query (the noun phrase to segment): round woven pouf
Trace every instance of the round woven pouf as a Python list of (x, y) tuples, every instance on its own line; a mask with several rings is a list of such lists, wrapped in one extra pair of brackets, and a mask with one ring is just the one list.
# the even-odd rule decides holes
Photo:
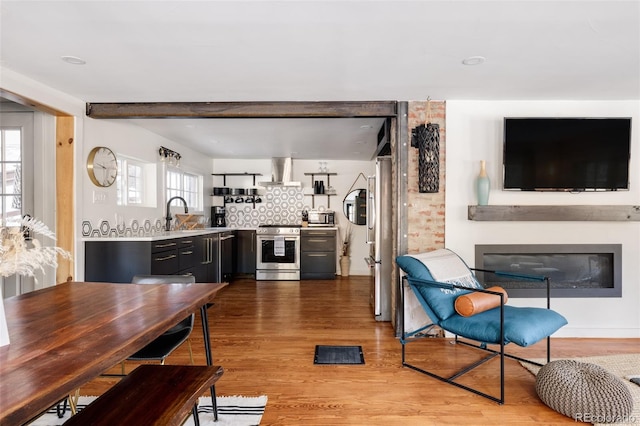
[(536, 377), (536, 391), (541, 400), (549, 407), (577, 421), (601, 423), (612, 423), (628, 417), (631, 413), (633, 408), (633, 400), (630, 392), (621, 379), (610, 373), (598, 365), (570, 360), (560, 360), (550, 362), (542, 367)]

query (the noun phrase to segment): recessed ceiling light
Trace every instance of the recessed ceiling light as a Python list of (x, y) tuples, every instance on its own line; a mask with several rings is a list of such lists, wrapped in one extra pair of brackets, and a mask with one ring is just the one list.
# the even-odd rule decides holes
[(486, 60), (486, 58), (482, 56), (471, 56), (464, 59), (463, 59), (462, 63), (465, 65), (479, 65), (483, 64)]
[(75, 65), (82, 65), (86, 64), (86, 61), (80, 58), (73, 56), (62, 56), (61, 59), (65, 62)]
[(373, 127), (370, 125), (361, 125), (360, 128), (363, 129), (370, 129)]

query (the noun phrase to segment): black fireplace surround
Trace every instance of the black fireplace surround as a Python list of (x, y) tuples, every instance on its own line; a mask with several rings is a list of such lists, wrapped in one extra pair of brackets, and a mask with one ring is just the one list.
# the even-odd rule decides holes
[[(622, 246), (618, 244), (554, 244), (528, 245), (475, 245), (475, 268), (493, 270), (519, 274), (550, 277), (551, 297), (569, 297), (574, 298), (597, 297), (621, 297), (621, 258)], [(477, 272), (477, 279), (487, 287), (497, 285), (506, 289), (510, 297), (546, 297), (546, 283), (538, 281), (522, 281), (507, 277)]]

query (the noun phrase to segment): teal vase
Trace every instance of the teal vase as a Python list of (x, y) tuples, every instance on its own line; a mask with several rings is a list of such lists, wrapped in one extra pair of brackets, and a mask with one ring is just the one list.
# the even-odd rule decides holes
[(489, 205), (488, 204), (490, 188), (490, 180), (486, 172), (485, 160), (482, 160), (481, 163), (480, 173), (476, 179), (476, 184), (477, 204), (481, 206)]

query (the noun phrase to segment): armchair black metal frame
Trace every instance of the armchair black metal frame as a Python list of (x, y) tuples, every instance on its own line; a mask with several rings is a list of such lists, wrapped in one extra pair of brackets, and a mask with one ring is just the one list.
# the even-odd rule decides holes
[[(429, 280), (412, 278), (408, 276), (403, 276), (401, 286), (401, 294), (402, 306), (405, 307), (405, 293), (407, 284), (411, 287), (415, 296), (433, 322), (409, 333), (405, 332), (405, 322), (404, 313), (402, 317), (402, 334), (401, 338), (402, 350), (402, 365), (426, 375), (484, 397), (500, 404), (504, 404), (504, 361), (505, 357), (538, 365), (544, 365), (505, 352), (505, 312), (504, 295), (498, 292), (477, 288), (470, 288), (458, 285)], [(421, 293), (417, 290), (417, 286), (429, 286), (449, 290), (455, 289), (490, 294), (500, 298), (499, 313), (499, 342), (483, 342), (451, 331), (444, 327)], [(479, 349), (489, 354), (485, 357), (464, 367), (452, 375), (445, 377), (407, 362), (406, 357), (406, 345), (411, 342), (425, 337), (425, 331), (433, 327), (437, 326), (454, 335), (453, 343), (460, 344)], [(498, 356), (500, 360), (500, 396), (498, 397), (455, 381), (465, 374)], [(550, 282), (548, 277), (523, 275), (490, 270), (469, 268), (471, 271), (489, 273), (522, 280), (542, 281), (546, 282), (547, 296), (547, 309), (550, 310)], [(546, 337), (546, 357), (548, 363), (550, 359), (551, 344), (549, 333)], [(498, 345), (500, 350), (490, 349), (487, 344)]]

